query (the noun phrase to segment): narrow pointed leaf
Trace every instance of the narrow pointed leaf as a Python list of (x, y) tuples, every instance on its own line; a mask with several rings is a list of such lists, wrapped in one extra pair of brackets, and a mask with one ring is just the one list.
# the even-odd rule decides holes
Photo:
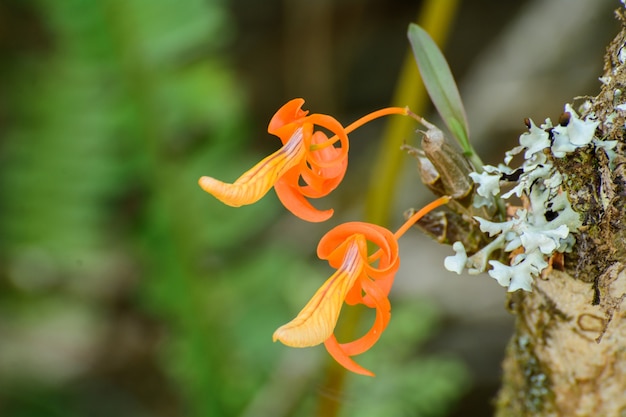
[(428, 33), (419, 26), (413, 23), (409, 25), (408, 36), (422, 79), (431, 99), (448, 128), (458, 141), (465, 153), (469, 155), (473, 153), (469, 140), (469, 130), (465, 111), (455, 81), (445, 58)]

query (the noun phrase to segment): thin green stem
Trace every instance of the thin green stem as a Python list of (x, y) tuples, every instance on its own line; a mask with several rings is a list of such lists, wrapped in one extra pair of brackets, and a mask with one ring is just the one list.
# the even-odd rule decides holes
[(472, 147), (472, 152), (468, 155), (467, 153), (466, 155), (476, 171), (476, 172), (481, 173), (483, 170), (483, 163), (481, 159), (476, 152), (474, 152)]

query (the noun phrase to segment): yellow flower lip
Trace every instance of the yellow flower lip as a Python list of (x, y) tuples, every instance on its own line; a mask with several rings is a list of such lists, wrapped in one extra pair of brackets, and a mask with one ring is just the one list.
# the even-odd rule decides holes
[(211, 177), (205, 176), (201, 177), (198, 182), (201, 188), (229, 206), (237, 207), (254, 203), (261, 199), (274, 185), (277, 179), (284, 175), (287, 171), (297, 165), (305, 152), (305, 148), (303, 140), (303, 128), (299, 127), (294, 132), (286, 144), (277, 151), (262, 160), (252, 168), (243, 174), (231, 184), (223, 182)]
[(345, 255), (344, 263), (318, 290), (297, 316), (293, 320), (277, 329), (273, 335), (273, 341), (278, 340), (289, 347), (309, 347), (323, 343), (332, 334), (345, 298), (350, 289), (363, 270), (363, 261), (359, 256), (359, 248), (357, 242), (352, 242)]

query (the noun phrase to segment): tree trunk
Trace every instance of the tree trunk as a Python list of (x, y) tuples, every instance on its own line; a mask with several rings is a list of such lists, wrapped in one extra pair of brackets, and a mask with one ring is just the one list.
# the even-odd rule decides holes
[(578, 235), (574, 251), (566, 255), (561, 267), (554, 266), (550, 274), (542, 279), (536, 279), (531, 293), (519, 291), (510, 295), (508, 308), (517, 316), (515, 333), (509, 344), (503, 366), (503, 384), (498, 396), (496, 407), (496, 416), (626, 416), (626, 309), (623, 302), (626, 297), (626, 161), (624, 138), (626, 95), (621, 93), (626, 87), (626, 27), (622, 9), (616, 13), (622, 24), (622, 30), (609, 46), (605, 59), (603, 86), (599, 95), (592, 99), (588, 112), (594, 112), (600, 122), (598, 136), (610, 140), (617, 140), (616, 154), (609, 158), (605, 150), (589, 146), (554, 163), (568, 180), (563, 182), (574, 209), (582, 215), (583, 229)]

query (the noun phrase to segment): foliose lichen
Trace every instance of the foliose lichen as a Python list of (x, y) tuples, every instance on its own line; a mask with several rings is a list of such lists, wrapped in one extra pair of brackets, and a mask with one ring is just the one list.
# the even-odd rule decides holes
[[(454, 242), (453, 249), (457, 254), (446, 258), (444, 264), (447, 270), (459, 273), (466, 268), (471, 275), (486, 271), (510, 292), (520, 289), (531, 292), (533, 280), (548, 266), (548, 259), (557, 252), (570, 252), (575, 242), (573, 235), (581, 225), (580, 215), (572, 209), (566, 193), (561, 186), (564, 180), (563, 176), (555, 167), (553, 161), (586, 146), (602, 147), (610, 157), (617, 142), (601, 140), (594, 135), (599, 124), (592, 113), (581, 119), (568, 103), (563, 114), (568, 116), (554, 127), (549, 118), (539, 127), (529, 120), (529, 130), (519, 137), (520, 145), (507, 152), (503, 163), (496, 166), (485, 166), (483, 172), (469, 174), (477, 186), (477, 198), (473, 201), (476, 207), (493, 204), (494, 197), (507, 200), (515, 196), (522, 199), (523, 206), (518, 208), (509, 220), (497, 223), (477, 216), (481, 231), (494, 238), (490, 243), (471, 256), (467, 255), (466, 250), (461, 242)], [(497, 249), (509, 255), (510, 263), (507, 265), (497, 260), (489, 260)], [(523, 162), (519, 168), (510, 168), (512, 160), (523, 152)], [(500, 187), (507, 183), (513, 183), (513, 187), (505, 192)]]

